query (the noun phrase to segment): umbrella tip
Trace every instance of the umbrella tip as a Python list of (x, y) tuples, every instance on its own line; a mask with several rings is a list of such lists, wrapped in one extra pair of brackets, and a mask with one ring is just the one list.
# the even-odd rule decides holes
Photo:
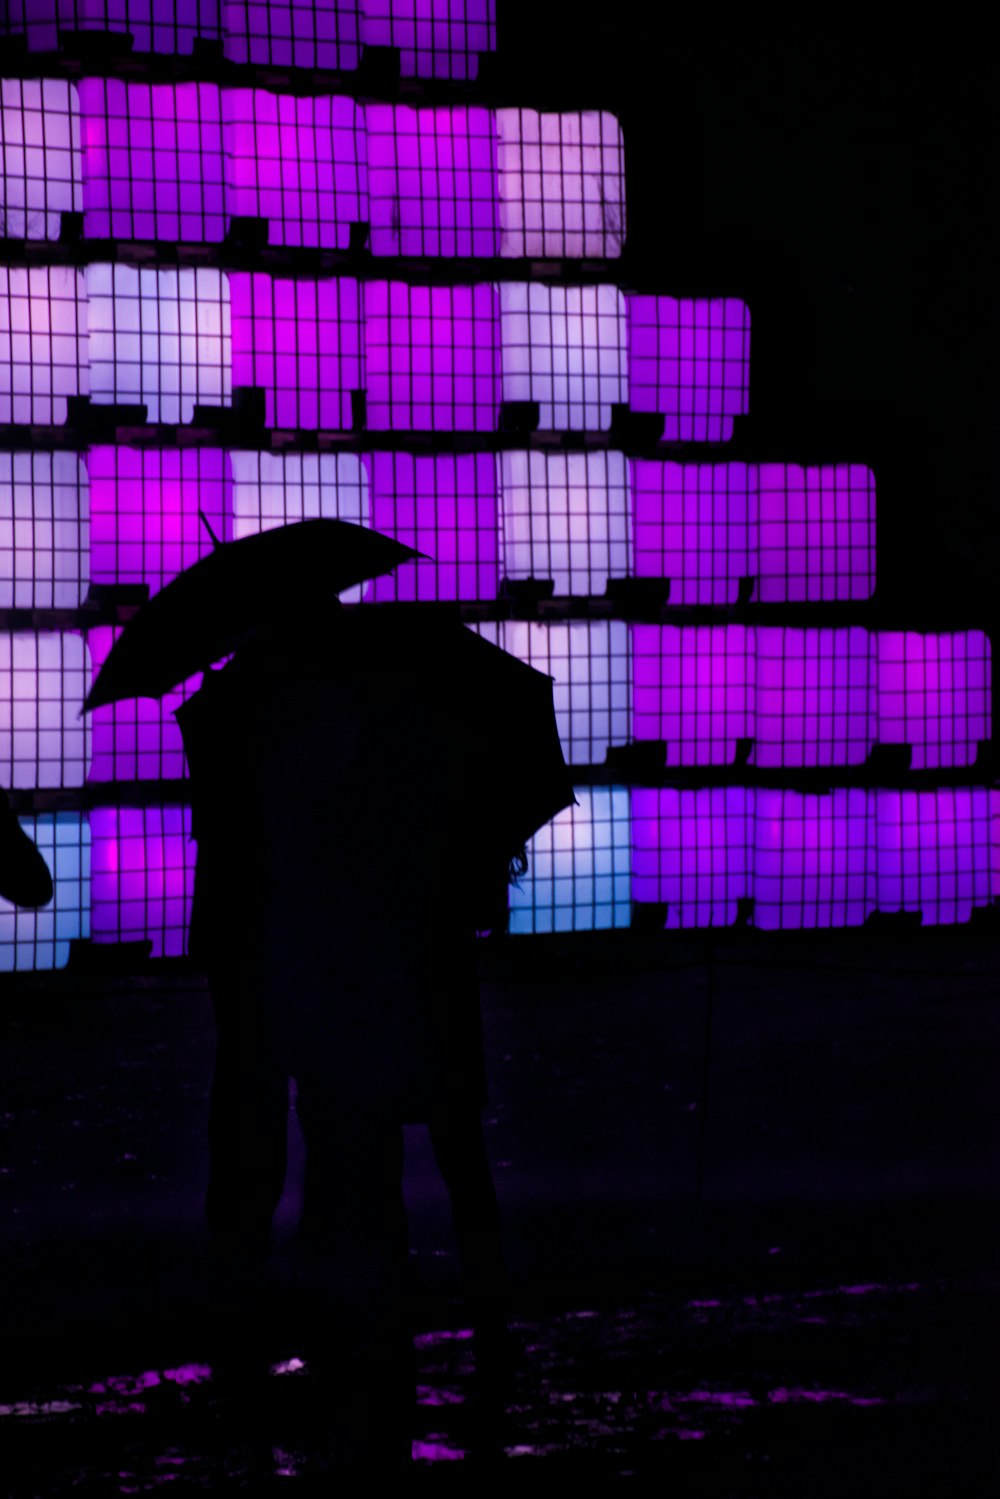
[(212, 542), (213, 549), (218, 549), (222, 544), (203, 510), (199, 507), (198, 514)]

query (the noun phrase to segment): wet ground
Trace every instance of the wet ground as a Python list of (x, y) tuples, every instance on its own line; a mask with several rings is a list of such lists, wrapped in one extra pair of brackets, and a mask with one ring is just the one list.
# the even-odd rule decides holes
[[(719, 941), (710, 971), (702, 938), (651, 946), (633, 937), (488, 955), (484, 996), (494, 1096), (487, 1123), (512, 1262), (515, 1352), (508, 1380), (483, 1385), (466, 1321), (445, 1199), (422, 1130), (407, 1132), (415, 1399), (402, 1411), (392, 1397), (391, 1370), (374, 1370), (359, 1388), (330, 1389), (304, 1359), (310, 1311), (290, 1289), (299, 1152), (278, 1223), (268, 1373), (248, 1400), (214, 1369), (208, 1330), (212, 1291), (199, 1219), (212, 1028), (206, 994), (194, 978), (12, 985), (0, 1005), (3, 1339), (0, 1355), (0, 1493), (11, 1496), (226, 1491), (335, 1492), (330, 1466), (359, 1429), (410, 1451), (407, 1488), (466, 1493), (654, 1479), (678, 1495), (979, 1495), (998, 1491), (996, 1162), (998, 963), (988, 933)], [(711, 1054), (705, 1067), (710, 978), (712, 994)]]

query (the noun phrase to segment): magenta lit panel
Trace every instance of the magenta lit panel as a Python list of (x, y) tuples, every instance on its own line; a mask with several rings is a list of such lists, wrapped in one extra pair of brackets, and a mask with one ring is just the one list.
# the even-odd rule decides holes
[(920, 911), (926, 924), (968, 922), (974, 909), (989, 904), (997, 895), (994, 877), (996, 854), (996, 793), (987, 788), (939, 788), (923, 791), (880, 790), (873, 792), (877, 871), (875, 904), (880, 911)]
[[(174, 716), (177, 709), (202, 684), (200, 672), (159, 698), (135, 698), (102, 707), (89, 714), (93, 736), (92, 759), (87, 779), (91, 784), (118, 781), (178, 779), (186, 776), (187, 770), (180, 731)], [(110, 626), (100, 626), (89, 631), (86, 636), (95, 679), (121, 630)]]
[(25, 32), (30, 50), (55, 51), (58, 45), (58, 31), (105, 31), (114, 36), (129, 34), (133, 37), (132, 50), (138, 53), (184, 54), (192, 52), (196, 37), (218, 40), (220, 33), (220, 0), (7, 0), (10, 30)]
[(755, 842), (753, 868), (754, 925), (765, 930), (859, 926), (864, 923), (873, 905), (873, 838), (870, 795), (866, 790), (839, 788), (821, 795), (757, 788), (755, 795)]
[(980, 742), (991, 738), (991, 644), (983, 631), (974, 630), (947, 634), (922, 634), (915, 632), (879, 632), (875, 647), (877, 654), (877, 740), (883, 744), (909, 744), (912, 748), (911, 766), (915, 769), (969, 766), (975, 761)]
[(234, 386), (256, 386), (264, 389), (267, 426), (348, 431), (352, 425), (351, 393), (362, 387), (361, 308), (358, 282), (350, 278), (311, 280), (275, 279), (264, 273), (239, 272), (230, 274), (232, 306), (232, 377)]
[(742, 625), (686, 626), (632, 625), (633, 697), (632, 739), (639, 740), (664, 740), (667, 766), (729, 765), (737, 759), (738, 741), (753, 737), (755, 663), (753, 630)]
[(226, 157), (226, 215), (267, 219), (269, 244), (343, 250), (349, 247), (351, 225), (368, 219), (364, 112), (354, 100), (338, 96), (301, 97), (255, 89), (233, 89), (222, 92), (223, 131)]
[(759, 767), (856, 766), (868, 758), (875, 737), (874, 666), (869, 634), (862, 626), (842, 629), (762, 627), (756, 629), (756, 719), (753, 763)]
[(376, 529), (427, 554), (430, 560), (404, 563), (391, 574), (374, 580), (369, 595), (376, 600), (495, 600), (499, 588), (497, 472), (494, 454), (445, 455), (417, 457), (411, 454), (380, 452), (370, 457), (372, 525)]
[(625, 236), (625, 186), (623, 137), (617, 118), (604, 111), (541, 113), (524, 107), (497, 110), (501, 257), (533, 257), (607, 259), (620, 257)]
[(82, 115), (84, 232), (87, 237), (192, 242), (221, 242), (226, 231), (223, 171), (223, 142), (220, 89), (215, 84), (147, 84), (88, 78), (79, 84)]
[(657, 296), (628, 295), (628, 400), (633, 411), (657, 413), (665, 418), (664, 437), (667, 441), (727, 441), (732, 435), (734, 418), (749, 411), (750, 313), (745, 303), (737, 299), (694, 300)]
[(741, 580), (756, 573), (756, 527), (754, 517), (754, 466), (743, 463), (706, 464), (631, 460), (635, 576), (670, 579), (670, 603), (685, 606), (727, 606), (737, 602)]
[(447, 107), (415, 109), (404, 105), (369, 104), (365, 109), (370, 200), (370, 245), (375, 256), (496, 256), (499, 251), (499, 210), (497, 186), (497, 142), (494, 112), (480, 107)]
[(775, 463), (758, 465), (758, 526), (757, 597), (764, 603), (852, 601), (870, 599), (876, 583), (876, 495), (874, 474), (867, 466), (848, 464), (814, 467)]
[(354, 70), (359, 62), (360, 0), (219, 0), (222, 15), (224, 52), (227, 59), (239, 63), (305, 69)]
[(495, 0), (361, 0), (361, 39), (365, 46), (393, 47), (399, 50), (401, 76), (406, 77), (470, 80), (477, 78), (480, 54), (496, 50)]
[(190, 835), (190, 809), (178, 807), (102, 807), (91, 810), (91, 940), (96, 943), (150, 941), (154, 958), (183, 956), (186, 952), (196, 851)]
[(12, 267), (0, 266), (0, 424), (65, 424), (68, 398), (89, 393), (88, 300), (83, 273), (71, 267), (53, 266)]
[(632, 858), (632, 899), (637, 903), (665, 903), (667, 929), (733, 925), (737, 920), (738, 902), (751, 895), (753, 863), (753, 789), (734, 787), (686, 789), (666, 788), (631, 788)]
[(59, 239), (63, 214), (82, 210), (82, 186), (79, 94), (76, 85), (61, 79), (0, 79), (0, 238)]
[(111, 446), (91, 448), (86, 458), (90, 487), (91, 521), (91, 579), (100, 584), (147, 584), (151, 594), (213, 549), (211, 539), (199, 515), (200, 509), (221, 541), (233, 539), (232, 480), (229, 455), (217, 449), (135, 449)]
[(501, 397), (499, 298), (493, 285), (427, 287), (376, 281), (364, 285), (365, 361), (368, 427), (372, 430), (496, 431)]

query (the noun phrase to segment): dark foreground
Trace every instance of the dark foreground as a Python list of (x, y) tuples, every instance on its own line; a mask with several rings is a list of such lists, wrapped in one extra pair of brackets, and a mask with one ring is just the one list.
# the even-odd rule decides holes
[[(412, 1456), (406, 1487), (437, 1492), (536, 1491), (573, 1483), (600, 1491), (621, 1478), (652, 1478), (675, 1495), (986, 1495), (998, 1491), (996, 1158), (998, 963), (990, 936), (972, 931), (719, 942), (715, 956), (713, 1030), (707, 1113), (702, 1109), (708, 980), (705, 940), (586, 939), (486, 956), (484, 998), (494, 1086), (488, 1133), (504, 1210), (513, 1280), (515, 1355), (506, 1383), (477, 1378), (444, 1196), (422, 1130), (409, 1131), (407, 1164), (416, 1400), (399, 1415), (388, 1370), (339, 1391), (320, 1384), (300, 1357), (310, 1310), (295, 1290), (292, 1233), (300, 1161), (296, 1159), (276, 1235), (278, 1279), (269, 1303), (269, 1375), (251, 1404), (218, 1377), (207, 1332), (211, 1293), (200, 1219), (212, 1023), (206, 994), (196, 980), (17, 983), (0, 992), (3, 1341), (0, 1350), (0, 1492), (8, 1496), (213, 1491), (352, 1493), (329, 1469), (354, 1444), (374, 1443), (373, 1469), (401, 1434)], [(702, 1144), (705, 1190), (696, 1197)]]

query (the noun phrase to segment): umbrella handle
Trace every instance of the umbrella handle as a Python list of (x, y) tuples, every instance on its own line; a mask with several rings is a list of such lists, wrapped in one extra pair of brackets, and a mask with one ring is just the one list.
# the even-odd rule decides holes
[(199, 508), (198, 514), (211, 540), (214, 549), (218, 549), (222, 544), (212, 527), (206, 515), (203, 510)]

